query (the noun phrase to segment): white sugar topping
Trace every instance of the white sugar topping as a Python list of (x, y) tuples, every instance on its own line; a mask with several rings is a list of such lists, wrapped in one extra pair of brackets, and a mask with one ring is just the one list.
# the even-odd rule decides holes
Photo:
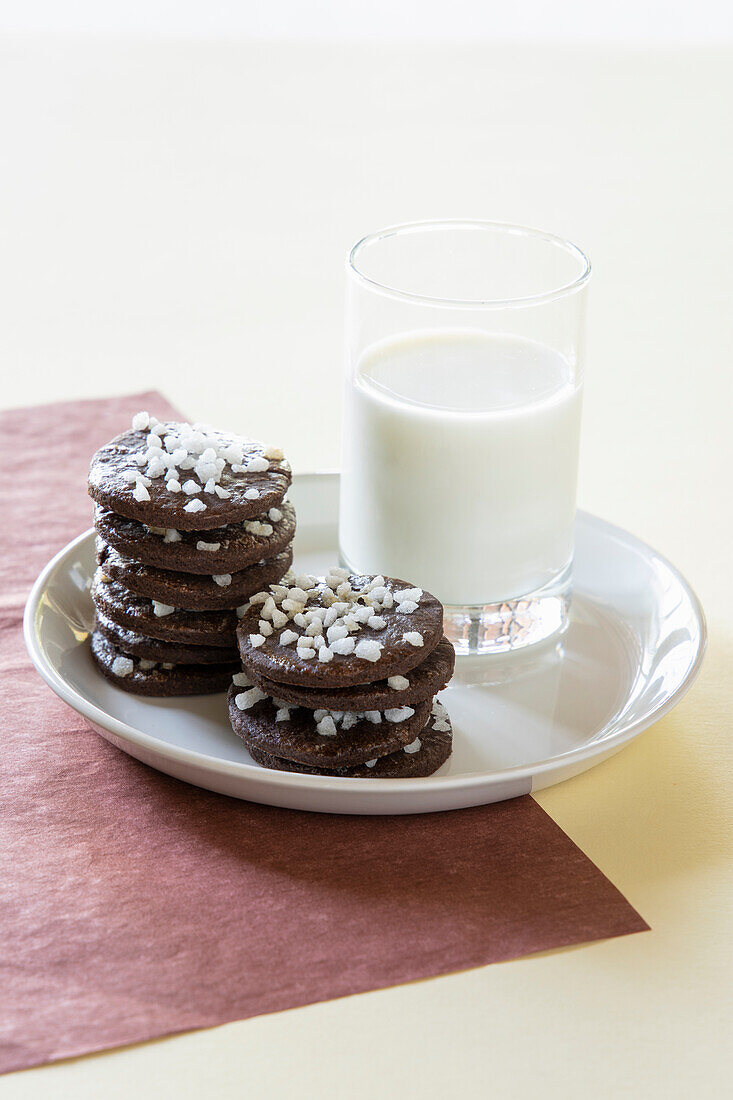
[(159, 601), (152, 600), (153, 612), (156, 617), (163, 617), (171, 614), (176, 610), (174, 606), (168, 605)]
[(196, 549), (200, 551), (215, 552), (219, 550), (221, 545), (219, 542), (211, 543), (201, 540), (197, 540)]
[(194, 513), (206, 510), (206, 504), (199, 498), (194, 498), (184, 506), (184, 511)]
[(259, 520), (244, 521), (245, 531), (249, 534), (266, 537), (271, 535), (274, 532), (271, 524), (263, 523)]
[(212, 575), (212, 578), (216, 584), (220, 587), (226, 587), (232, 584), (232, 578), (230, 574), (222, 574), (220, 575)]
[(388, 677), (387, 683), (389, 687), (397, 691), (402, 691), (407, 689), (410, 685), (409, 679), (407, 677), (399, 675)]
[(413, 754), (419, 752), (422, 746), (419, 738), (416, 738), (412, 743), (404, 747), (404, 752), (409, 754)]
[(172, 543), (181, 541), (182, 537), (179, 531), (175, 529), (168, 529), (165, 531), (164, 540), (163, 538), (164, 543)]
[[(203, 491), (224, 500), (231, 498), (232, 490), (219, 483), (229, 467), (227, 476), (269, 472), (272, 462), (279, 463), (281, 469), (291, 469), (283, 460), (283, 452), (278, 448), (222, 433), (202, 424), (177, 423), (167, 427), (145, 411), (139, 411), (132, 419), (132, 430), (145, 434), (138, 450), (130, 453), (130, 461), (139, 467), (145, 467), (147, 479), (166, 478), (166, 490), (174, 494), (182, 491), (188, 495), (194, 495)], [(132, 486), (135, 499), (143, 501), (151, 498), (144, 495), (138, 481), (125, 470), (120, 473)], [(246, 480), (243, 486), (245, 500), (257, 500), (261, 492), (253, 486), (246, 487)], [(198, 480), (189, 479), (182, 483), (178, 469), (193, 472)], [(187, 505), (185, 511), (201, 511)], [(149, 488), (150, 480), (142, 486)]]
[(432, 728), (437, 732), (451, 732), (451, 727), (448, 712), (442, 703), (437, 698), (433, 700), (431, 713), (433, 718)]
[[(349, 570), (344, 568), (334, 566), (329, 569), (328, 577), (334, 577), (340, 580), (347, 580), (350, 575)], [(366, 587), (368, 589), (372, 582), (370, 582)]]
[(131, 674), (134, 669), (134, 663), (131, 658), (123, 656), (118, 656), (114, 658), (111, 666), (111, 670), (113, 674), (123, 678)]
[(271, 596), (268, 596), (262, 606), (261, 614), (263, 619), (271, 620), (274, 611), (276, 607), (274, 600)]
[(256, 457), (249, 460), (247, 464), (247, 472), (265, 472), (269, 470), (269, 462), (264, 456), (262, 457)]
[(368, 640), (366, 639), (358, 642), (355, 649), (355, 653), (356, 657), (372, 662), (376, 662), (380, 658), (383, 644), (375, 640)]
[(225, 462), (233, 465), (242, 463), (244, 449), (242, 444), (234, 442), (220, 449), (217, 456), (223, 458)]
[(317, 722), (316, 727), (317, 731), (320, 736), (336, 736), (337, 732), (336, 725), (333, 716), (328, 713)]
[(148, 461), (147, 470), (147, 476), (153, 479), (159, 478), (167, 471), (168, 467), (161, 457), (153, 457)]
[[(285, 647), (295, 642), (299, 656), (309, 661), (317, 654), (320, 662), (327, 663), (336, 655), (345, 656), (353, 655), (358, 659), (374, 663), (380, 660), (385, 644), (373, 636), (357, 637), (364, 628), (377, 633), (387, 628), (387, 618), (377, 613), (383, 609), (393, 609), (407, 615), (417, 609), (424, 592), (420, 588), (397, 589), (382, 576), (366, 579), (352, 577), (345, 568), (332, 567), (323, 579), (307, 574), (295, 576), (289, 572), (281, 582), (251, 596), (251, 605), (263, 605), (262, 618), (272, 623), (275, 630), (283, 630), (278, 639), (272, 639)], [(403, 634), (403, 640), (414, 646), (424, 646), (424, 638), (416, 631)], [(396, 676), (394, 690), (403, 690), (410, 685), (408, 680)], [(288, 627), (289, 622), (300, 629), (300, 635)]]
[(236, 695), (234, 701), (239, 710), (248, 710), (258, 702), (263, 699), (267, 698), (266, 693), (256, 686)]
[(241, 672), (233, 674), (233, 682), (235, 686), (244, 687), (248, 687), (253, 685), (245, 673)]
[(394, 598), (396, 603), (400, 604), (406, 601), (414, 602), (418, 603), (423, 594), (423, 590), (420, 588), (414, 588), (410, 589), (405, 589), (394, 591)]
[(404, 722), (415, 714), (414, 708), (409, 706), (405, 706), (400, 708), (391, 708), (384, 711), (384, 716), (388, 722), (397, 723)]
[[(335, 736), (339, 729), (347, 732), (360, 722), (367, 722), (373, 725), (380, 725), (383, 720), (393, 723), (404, 722), (415, 713), (413, 708), (405, 707), (382, 712), (378, 710), (371, 710), (362, 712), (331, 710), (323, 708), (312, 711), (317, 733), (321, 736)], [(289, 720), (289, 711), (293, 708), (273, 698), (272, 703), (279, 708), (286, 708), (288, 712), (287, 719), (276, 717), (276, 721)]]

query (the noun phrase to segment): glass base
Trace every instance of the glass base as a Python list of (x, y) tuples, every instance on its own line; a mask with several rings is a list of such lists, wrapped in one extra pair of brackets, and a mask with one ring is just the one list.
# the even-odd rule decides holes
[[(458, 656), (509, 653), (550, 640), (557, 644), (568, 625), (572, 588), (572, 560), (560, 574), (542, 588), (520, 598), (493, 604), (475, 605), (444, 605), (444, 633), (451, 642)], [(339, 550), (339, 563), (353, 574), (361, 573)]]
[(559, 635), (567, 629), (571, 596), (570, 571), (569, 567), (562, 575), (544, 588), (519, 599), (485, 605), (445, 606), (444, 631), (456, 650), (457, 655), (482, 655), (512, 652), (553, 639), (557, 641)]

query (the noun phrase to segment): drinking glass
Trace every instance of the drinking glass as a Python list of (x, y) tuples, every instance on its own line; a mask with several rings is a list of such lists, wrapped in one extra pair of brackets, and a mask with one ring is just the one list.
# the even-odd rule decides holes
[(346, 363), (339, 538), (342, 563), (354, 572), (395, 576), (432, 592), (445, 604), (445, 631), (459, 653), (495, 653), (530, 645), (557, 635), (567, 625), (571, 588), (578, 451), (583, 383), (583, 328), (590, 263), (577, 246), (550, 234), (518, 226), (478, 221), (445, 221), (401, 225), (365, 237), (352, 248), (347, 262)]

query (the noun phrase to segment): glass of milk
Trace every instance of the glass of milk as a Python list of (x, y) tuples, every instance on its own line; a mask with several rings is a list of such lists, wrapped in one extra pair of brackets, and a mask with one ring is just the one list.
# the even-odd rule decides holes
[(567, 624), (571, 592), (578, 449), (583, 385), (583, 324), (590, 263), (572, 243), (533, 229), (488, 222), (447, 221), (401, 225), (365, 237), (353, 247), (347, 262), (347, 350), (339, 534), (341, 561), (351, 570), (399, 577), (434, 593), (446, 606), (445, 631), (460, 653), (498, 653), (540, 642), (559, 634)]

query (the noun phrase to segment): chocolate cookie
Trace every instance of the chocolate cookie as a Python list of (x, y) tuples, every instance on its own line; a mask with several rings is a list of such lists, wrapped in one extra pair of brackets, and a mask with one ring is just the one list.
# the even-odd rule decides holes
[(105, 541), (126, 556), (149, 565), (169, 570), (208, 575), (236, 572), (265, 559), (273, 558), (291, 543), (295, 532), (295, 510), (289, 502), (285, 501), (254, 519), (206, 531), (204, 536), (200, 532), (180, 531), (172, 528), (152, 527), (117, 514), (99, 505), (95, 506), (94, 527)]
[(96, 607), (115, 623), (141, 635), (175, 643), (227, 647), (236, 641), (237, 611), (196, 611), (176, 609), (131, 592), (117, 582), (107, 579), (101, 569), (97, 569), (91, 589), (91, 595)]
[(237, 664), (230, 663), (214, 665), (157, 664), (152, 661), (128, 655), (108, 641), (101, 633), (94, 631), (91, 637), (91, 650), (94, 661), (105, 677), (123, 690), (134, 694), (159, 697), (210, 694), (226, 690)]
[(133, 420), (133, 426), (96, 452), (91, 461), (88, 484), (89, 493), (96, 502), (116, 513), (156, 527), (203, 531), (253, 518), (280, 504), (291, 482), (291, 471), (280, 450), (242, 437), (227, 435), (206, 426), (167, 422), (160, 423), (146, 413), (139, 413)]
[(177, 608), (192, 610), (210, 610), (231, 609), (244, 604), (251, 595), (266, 585), (279, 581), (289, 568), (292, 561), (292, 549), (288, 548), (272, 559), (252, 565), (236, 573), (211, 576), (173, 572), (136, 562), (124, 556), (97, 537), (96, 543), (97, 559), (105, 574), (131, 591)]
[(228, 700), (230, 719), (234, 730), (248, 745), (280, 757), (319, 767), (344, 766), (358, 764), (389, 753), (413, 741), (425, 724), (430, 713), (430, 701), (386, 712), (370, 712), (370, 717), (344, 712), (313, 711), (303, 708), (286, 708), (254, 687), (238, 686), (235, 682), (229, 690)]
[(452, 750), (452, 733), (448, 717), (432, 715), (415, 741), (398, 751), (357, 766), (333, 769), (317, 768), (269, 754), (253, 744), (246, 746), (254, 761), (263, 766), (272, 769), (305, 774), (352, 778), (379, 779), (389, 778), (400, 779), (426, 777), (435, 773), (450, 757)]
[(379, 710), (405, 705), (411, 705), (431, 698), (445, 687), (452, 676), (455, 664), (455, 652), (450, 642), (444, 636), (436, 648), (418, 665), (412, 668), (406, 676), (395, 676), (364, 685), (348, 686), (336, 689), (305, 687), (282, 683), (256, 674), (250, 665), (247, 674), (259, 688), (269, 695), (276, 697), (289, 705), (321, 709), (358, 711)]
[(269, 591), (256, 594), (242, 617), (237, 633), (243, 665), (255, 675), (282, 683), (335, 690), (407, 673), (426, 658), (443, 637), (443, 606), (433, 595), (397, 579), (351, 575), (345, 570), (333, 568), (325, 579), (302, 575), (285, 584), (271, 585)]
[(238, 666), (238, 652), (236, 646), (232, 645), (224, 647), (167, 642), (137, 634), (132, 631), (113, 622), (100, 609), (96, 607), (96, 631), (101, 634), (114, 646), (126, 654), (153, 661), (157, 663), (218, 665), (231, 662)]

